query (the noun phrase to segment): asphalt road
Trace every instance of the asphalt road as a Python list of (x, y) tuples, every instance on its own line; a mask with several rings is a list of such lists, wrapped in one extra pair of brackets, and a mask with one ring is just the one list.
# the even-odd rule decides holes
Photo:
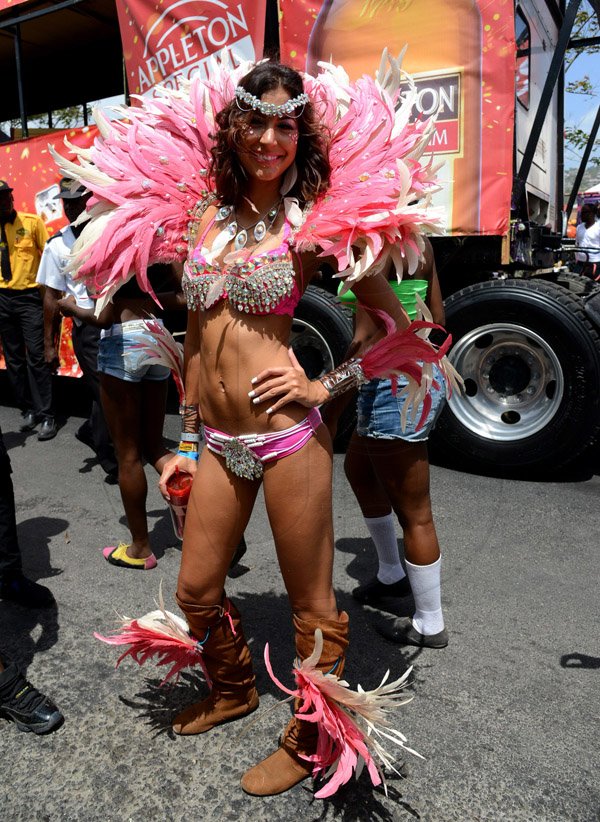
[[(82, 416), (69, 416), (54, 441), (44, 442), (18, 432), (18, 411), (0, 406), (0, 422), (13, 464), (20, 536), (26, 573), (52, 588), (58, 604), (54, 611), (31, 611), (0, 601), (0, 649), (26, 669), (30, 680), (55, 698), (67, 718), (61, 729), (45, 738), (23, 733), (0, 719), (0, 819), (5, 820), (132, 820), (140, 822), (159, 820), (304, 820), (425, 820), (436, 822), (455, 820), (600, 820), (599, 686), (600, 660), (598, 575), (600, 478), (587, 469), (565, 482), (530, 482), (475, 476), (436, 466), (432, 471), (432, 491), (443, 556), (443, 600), (451, 644), (443, 651), (401, 649), (382, 640), (372, 626), (383, 615), (359, 607), (349, 595), (354, 585), (371, 577), (376, 563), (365, 528), (343, 476), (341, 455), (335, 457), (336, 588), (340, 604), (351, 616), (351, 639), (346, 675), (351, 683), (373, 688), (388, 667), (397, 675), (413, 664), (412, 702), (398, 711), (397, 725), (426, 760), (405, 757), (402, 778), (389, 778), (387, 798), (381, 789), (371, 790), (365, 773), (328, 801), (315, 800), (308, 782), (282, 796), (263, 799), (245, 796), (238, 785), (242, 772), (272, 750), (290, 710), (283, 705), (260, 717), (246, 732), (244, 720), (197, 737), (177, 738), (170, 732), (169, 717), (196, 697), (197, 679), (185, 673), (177, 686), (159, 688), (157, 670), (127, 662), (115, 672), (116, 651), (92, 639), (93, 630), (111, 631), (116, 612), (136, 617), (151, 609), (161, 581), (171, 610), (180, 555), (165, 507), (151, 477), (148, 510), (158, 569), (140, 574), (107, 565), (99, 550), (127, 535), (117, 487), (108, 485), (91, 452), (73, 437)], [(273, 668), (286, 680), (293, 654), (290, 616), (261, 499), (246, 533), (249, 551), (227, 589), (241, 609), (252, 645), (263, 711), (280, 698), (264, 669), (262, 649), (271, 638)], [(165, 430), (173, 445), (178, 433), (178, 418), (170, 413)]]

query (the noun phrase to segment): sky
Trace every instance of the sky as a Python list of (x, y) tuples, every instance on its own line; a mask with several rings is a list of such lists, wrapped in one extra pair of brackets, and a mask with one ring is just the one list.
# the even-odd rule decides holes
[[(579, 128), (589, 133), (592, 127), (600, 101), (600, 54), (588, 54), (582, 53), (572, 65), (567, 75), (567, 82), (581, 78), (585, 75), (589, 76), (595, 87), (594, 97), (570, 94), (565, 94), (565, 117), (566, 125), (571, 125)], [(565, 165), (570, 166), (578, 166), (581, 152), (576, 153), (568, 147), (565, 154)], [(596, 156), (600, 155), (600, 132), (596, 141)], [(600, 169), (598, 175), (600, 180)], [(597, 81), (593, 82), (596, 76)]]

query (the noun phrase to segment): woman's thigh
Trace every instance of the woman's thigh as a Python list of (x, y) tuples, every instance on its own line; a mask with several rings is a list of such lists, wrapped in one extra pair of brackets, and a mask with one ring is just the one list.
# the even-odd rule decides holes
[(100, 373), (101, 402), (105, 417), (117, 455), (118, 459), (140, 457), (141, 441), (140, 419), (141, 415), (141, 384), (128, 382), (106, 374)]
[(409, 442), (402, 440), (389, 440), (365, 438), (372, 467), (393, 508), (404, 526), (425, 521), (431, 519), (430, 486), (430, 477), (427, 445), (423, 442)]
[(381, 484), (372, 464), (369, 449), (369, 439), (358, 435), (355, 430), (352, 436), (347, 449), (344, 465), (346, 476), (351, 486), (364, 516), (368, 518), (374, 518), (386, 516), (391, 512), (391, 506), (387, 494)]
[(267, 511), (275, 542), (280, 568), (290, 599), (293, 612), (327, 618), (338, 617), (332, 587), (333, 550), (332, 493), (332, 460), (331, 439), (326, 428), (323, 424), (311, 439), (297, 452), (267, 465), (264, 476), (264, 489)]
[(150, 463), (155, 464), (167, 451), (163, 439), (163, 434), (168, 388), (168, 380), (156, 381), (143, 380), (141, 384), (142, 398), (142, 417), (141, 421), (142, 431), (142, 446), (144, 454)]
[(246, 527), (254, 505), (260, 482), (238, 478), (227, 470), (221, 458), (204, 448), (200, 457), (187, 510), (178, 587), (178, 593), (181, 599), (208, 605), (220, 603), (226, 576), (233, 554)]

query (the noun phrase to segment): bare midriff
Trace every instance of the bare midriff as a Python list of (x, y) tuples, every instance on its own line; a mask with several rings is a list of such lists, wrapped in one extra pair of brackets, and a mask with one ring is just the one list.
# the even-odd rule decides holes
[[(199, 403), (202, 420), (207, 425), (232, 435), (284, 430), (300, 422), (308, 415), (309, 409), (297, 403), (290, 403), (274, 414), (265, 413), (280, 397), (274, 397), (255, 405), (247, 394), (254, 388), (250, 380), (268, 368), (291, 366), (288, 350), (292, 319), (289, 315), (252, 315), (237, 311), (224, 299), (207, 310), (196, 312), (200, 334), (199, 369)], [(282, 243), (284, 215), (280, 214), (273, 227), (273, 231), (264, 242), (252, 249), (252, 254), (271, 251)], [(203, 236), (204, 227), (216, 213), (216, 208), (211, 207), (204, 216), (200, 227), (199, 236)], [(213, 224), (204, 239), (205, 245), (209, 247), (220, 228)], [(220, 265), (231, 249), (224, 249), (219, 260)], [(296, 271), (297, 283), (302, 280)]]
[(303, 420), (310, 409), (293, 402), (273, 414), (267, 414), (267, 409), (277, 401), (277, 397), (254, 404), (248, 394), (253, 388), (251, 380), (264, 370), (275, 367), (291, 367), (287, 346), (293, 318), (286, 315), (240, 315), (224, 300), (206, 312), (197, 312), (200, 334), (199, 366), (200, 406), (202, 420), (209, 426), (233, 435), (283, 430)]

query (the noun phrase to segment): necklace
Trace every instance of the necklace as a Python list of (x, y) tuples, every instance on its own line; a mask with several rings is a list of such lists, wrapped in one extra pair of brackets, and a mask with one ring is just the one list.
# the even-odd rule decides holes
[(234, 239), (234, 249), (238, 251), (244, 248), (248, 241), (249, 232), (251, 231), (255, 241), (259, 243), (263, 240), (274, 223), (279, 211), (282, 201), (280, 198), (269, 210), (259, 217), (256, 222), (248, 226), (242, 226), (238, 224), (238, 219), (233, 206), (223, 206), (217, 211), (216, 221), (221, 221), (233, 217), (231, 221), (223, 230), (228, 240)]

